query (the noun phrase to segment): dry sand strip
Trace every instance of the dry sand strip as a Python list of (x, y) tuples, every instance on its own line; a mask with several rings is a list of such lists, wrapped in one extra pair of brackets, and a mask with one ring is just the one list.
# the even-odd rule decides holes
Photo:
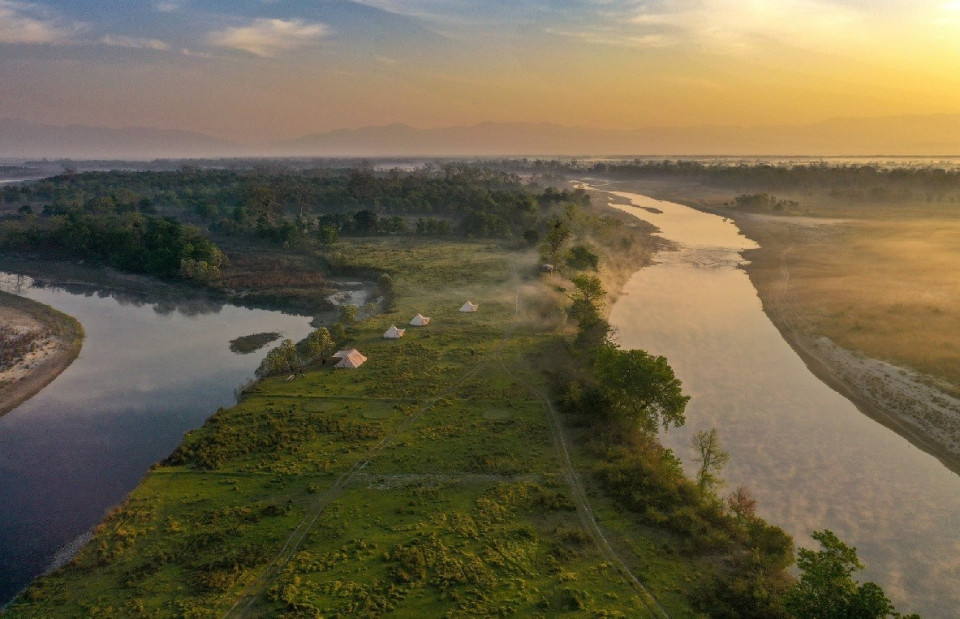
[(0, 368), (0, 415), (9, 412), (40, 391), (68, 367), (79, 354), (83, 338), (83, 330), (79, 321), (50, 307), (28, 299), (0, 291), (0, 323), (21, 331), (34, 331), (40, 334), (33, 350), (25, 354), (7, 367)]

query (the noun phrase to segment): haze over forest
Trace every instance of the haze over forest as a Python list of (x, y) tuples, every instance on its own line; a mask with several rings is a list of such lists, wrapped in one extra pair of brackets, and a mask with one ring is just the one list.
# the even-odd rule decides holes
[(85, 2), (0, 0), (0, 157), (154, 157), (248, 155), (634, 155), (671, 154), (792, 155), (949, 155), (960, 151), (960, 3), (953, 1), (788, 0), (776, 3), (712, 0), (676, 3), (659, 0), (577, 0), (556, 4), (533, 1), (466, 3), (443, 0), (345, 0), (314, 2), (246, 0), (224, 4), (201, 0), (161, 0), (133, 3), (117, 0)]
[(449, 156), (708, 155), (865, 155), (950, 156), (960, 152), (960, 114), (877, 118), (838, 119), (807, 125), (783, 126), (744, 126), (652, 127), (627, 131), (565, 126), (548, 123), (479, 123), (475, 125), (420, 129), (402, 123), (315, 133), (282, 142), (247, 144), (220, 139), (201, 133), (143, 127), (111, 128), (41, 125), (6, 119), (0, 120), (0, 157), (130, 158), (135, 159), (195, 157), (246, 156), (369, 157), (384, 156)]

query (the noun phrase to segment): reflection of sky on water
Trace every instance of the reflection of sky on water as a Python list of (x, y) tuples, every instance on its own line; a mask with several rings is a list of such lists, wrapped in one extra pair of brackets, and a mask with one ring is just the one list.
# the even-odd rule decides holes
[[(22, 279), (22, 294), (77, 317), (87, 334), (79, 358), (39, 394), (0, 419), (0, 604), (42, 570), (58, 548), (94, 525), (106, 510), (133, 488), (151, 464), (167, 456), (179, 443), (184, 432), (200, 425), (217, 407), (231, 404), (235, 388), (251, 376), (266, 350), (250, 355), (236, 355), (228, 350), (229, 340), (256, 332), (277, 331), (296, 340), (310, 331), (307, 318), (219, 304), (207, 300), (150, 302), (138, 296), (112, 296), (85, 289), (70, 292), (61, 287), (29, 288), (29, 279)], [(15, 291), (16, 278), (0, 274), (0, 290)], [(189, 315), (173, 309), (185, 307)]]
[(933, 617), (951, 616), (960, 605), (960, 478), (898, 435), (863, 415), (851, 403), (815, 378), (762, 312), (762, 305), (746, 273), (736, 267), (736, 252), (754, 245), (729, 221), (679, 205), (657, 201), (636, 194), (618, 193), (638, 205), (653, 206), (664, 211), (661, 215), (623, 205), (614, 205), (660, 227), (663, 237), (682, 245), (679, 251), (659, 253), (658, 264), (635, 273), (611, 311), (611, 323), (618, 328), (622, 347), (641, 347), (667, 357), (692, 399), (687, 410), (687, 425), (663, 435), (664, 443), (689, 461), (693, 455), (688, 443), (694, 431), (716, 427), (731, 459), (723, 474), (732, 487), (743, 483), (757, 495), (762, 515), (791, 532), (798, 544), (811, 547), (810, 531), (829, 528), (855, 547), (867, 566), (864, 577), (880, 583), (901, 609)]

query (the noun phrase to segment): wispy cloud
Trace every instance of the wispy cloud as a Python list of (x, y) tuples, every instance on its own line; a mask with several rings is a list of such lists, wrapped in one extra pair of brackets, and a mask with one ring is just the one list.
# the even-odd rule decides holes
[(118, 35), (105, 35), (99, 40), (103, 44), (112, 47), (116, 47), (138, 49), (147, 49), (159, 51), (168, 51), (172, 47), (167, 43), (157, 39), (150, 39), (133, 37)]
[(69, 21), (52, 14), (45, 8), (35, 4), (6, 0), (0, 0), (0, 44), (46, 44), (55, 45), (72, 43), (76, 35), (85, 29), (85, 24)]
[(312, 45), (329, 32), (329, 27), (322, 23), (313, 23), (298, 19), (289, 20), (273, 19), (255, 19), (246, 26), (230, 27), (223, 30), (210, 33), (207, 38), (209, 43), (216, 46), (242, 50), (263, 57), (272, 57), (282, 52)]
[(747, 38), (759, 36), (783, 40), (820, 40), (846, 35), (862, 17), (856, 9), (837, 3), (818, 0), (780, 0), (773, 2), (742, 0), (702, 0), (692, 3), (678, 3), (675, 9), (652, 11), (645, 7), (638, 9), (629, 21), (636, 26), (653, 29), (670, 29), (676, 32), (681, 32), (706, 44), (739, 45)]
[(765, 0), (688, 0), (683, 2), (672, 0), (586, 0), (586, 4), (580, 4), (583, 19), (552, 31), (557, 34), (573, 37), (592, 43), (641, 48), (676, 46), (694, 44), (703, 49), (728, 53), (751, 51), (763, 47), (770, 39), (801, 47), (829, 47), (833, 42), (848, 41), (863, 30), (860, 26), (870, 18), (861, 8), (836, 0), (779, 0), (772, 2)]
[(160, 1), (155, 5), (157, 10), (161, 12), (171, 12), (179, 10), (181, 6), (178, 2), (166, 1)]

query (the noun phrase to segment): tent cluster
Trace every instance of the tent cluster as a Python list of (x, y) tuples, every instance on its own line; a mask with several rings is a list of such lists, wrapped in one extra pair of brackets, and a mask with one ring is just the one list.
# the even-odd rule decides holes
[[(338, 368), (357, 369), (368, 359), (356, 349), (347, 349), (338, 352), (331, 356), (341, 360), (333, 367)], [(399, 339), (404, 336), (406, 329), (398, 329), (395, 325), (391, 325), (391, 327), (381, 336), (385, 339)], [(420, 327), (427, 326), (430, 322), (430, 318), (417, 313), (409, 323), (411, 326)], [(466, 301), (459, 311), (466, 313), (478, 312), (479, 305)]]

